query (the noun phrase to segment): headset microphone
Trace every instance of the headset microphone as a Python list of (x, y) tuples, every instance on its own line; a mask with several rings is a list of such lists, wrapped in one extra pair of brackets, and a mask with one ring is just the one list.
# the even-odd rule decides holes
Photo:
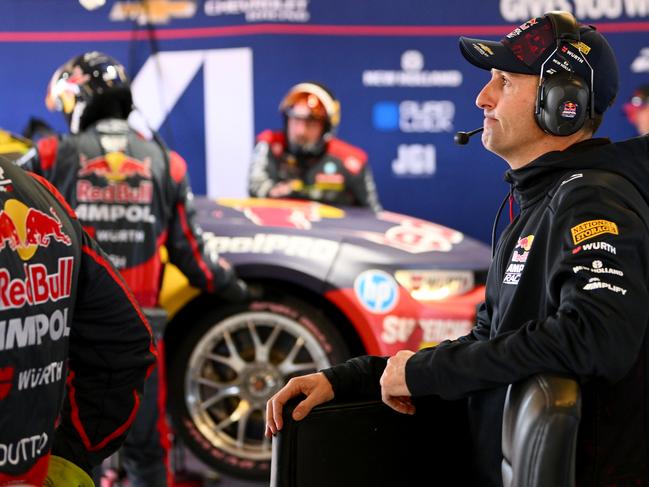
[(481, 126), (480, 128), (467, 132), (460, 131), (455, 134), (454, 138), (454, 142), (459, 145), (466, 145), (469, 141), (470, 137), (484, 130)]

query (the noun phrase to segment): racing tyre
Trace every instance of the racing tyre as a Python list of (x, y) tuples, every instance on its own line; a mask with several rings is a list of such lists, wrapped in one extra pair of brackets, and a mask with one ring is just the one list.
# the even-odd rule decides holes
[(270, 476), (271, 443), (264, 435), (266, 401), (292, 377), (313, 372), (348, 358), (349, 350), (340, 334), (324, 314), (306, 303), (292, 298), (283, 297), (252, 302), (242, 305), (223, 306), (207, 312), (198, 322), (191, 324), (190, 330), (171, 357), (168, 378), (170, 412), (176, 433), (196, 456), (216, 471), (247, 479), (264, 479)]

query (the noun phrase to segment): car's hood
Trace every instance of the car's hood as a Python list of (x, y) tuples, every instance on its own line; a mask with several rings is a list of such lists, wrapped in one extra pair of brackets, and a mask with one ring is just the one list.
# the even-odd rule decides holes
[(426, 262), (428, 267), (486, 269), (490, 260), (490, 252), (486, 245), (455, 230), (427, 221), (391, 212), (374, 213), (367, 209), (357, 208), (339, 208), (314, 202), (295, 200), (245, 199), (212, 199), (196, 197), (197, 218), (203, 228), (219, 236), (232, 236), (253, 237), (257, 235), (275, 235), (302, 236), (361, 247), (381, 262), (397, 261), (403, 266), (416, 266)]

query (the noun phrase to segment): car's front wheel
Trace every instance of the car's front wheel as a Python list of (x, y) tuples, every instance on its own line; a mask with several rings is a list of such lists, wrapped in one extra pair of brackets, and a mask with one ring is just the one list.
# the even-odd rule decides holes
[(312, 372), (341, 361), (349, 356), (349, 351), (340, 334), (323, 313), (305, 302), (290, 298), (278, 298), (253, 302), (243, 305), (222, 307), (207, 313), (197, 323), (187, 323), (187, 333), (169, 361), (168, 380), (170, 410), (176, 432), (196, 456), (216, 470), (251, 479), (266, 478), (269, 474), (271, 443), (264, 435), (266, 401), (292, 377)]

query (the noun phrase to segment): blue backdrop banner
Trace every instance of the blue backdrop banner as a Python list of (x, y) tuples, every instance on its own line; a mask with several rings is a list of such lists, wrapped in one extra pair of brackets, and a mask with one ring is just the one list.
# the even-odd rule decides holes
[(459, 35), (498, 39), (517, 25), (548, 10), (566, 9), (605, 34), (618, 56), (622, 84), (618, 100), (606, 117), (600, 133), (616, 140), (635, 135), (620, 108), (638, 84), (649, 83), (649, 0), (520, 0), (441, 2), (418, 0), (158, 0), (142, 1), (64, 0), (6, 0), (4, 4), (0, 48), (5, 70), (0, 79), (0, 127), (21, 133), (31, 117), (42, 118), (58, 130), (67, 130), (61, 115), (47, 112), (43, 102), (47, 84), (54, 70), (71, 56), (90, 50), (101, 50), (121, 60), (132, 78), (137, 113), (133, 123), (158, 130), (169, 145), (186, 158), (195, 193), (216, 196), (241, 196), (245, 193), (247, 173), (255, 134), (267, 128), (281, 128), (278, 103), (291, 85), (308, 79), (326, 84), (341, 101), (342, 115), (338, 136), (367, 150), (384, 207), (446, 224), (488, 242), (493, 214), (508, 189), (502, 178), (506, 163), (484, 150), (476, 137), (466, 148), (452, 144), (455, 131), (473, 129), (482, 125), (482, 113), (475, 105), (475, 97), (490, 75), (469, 65), (458, 52)]

